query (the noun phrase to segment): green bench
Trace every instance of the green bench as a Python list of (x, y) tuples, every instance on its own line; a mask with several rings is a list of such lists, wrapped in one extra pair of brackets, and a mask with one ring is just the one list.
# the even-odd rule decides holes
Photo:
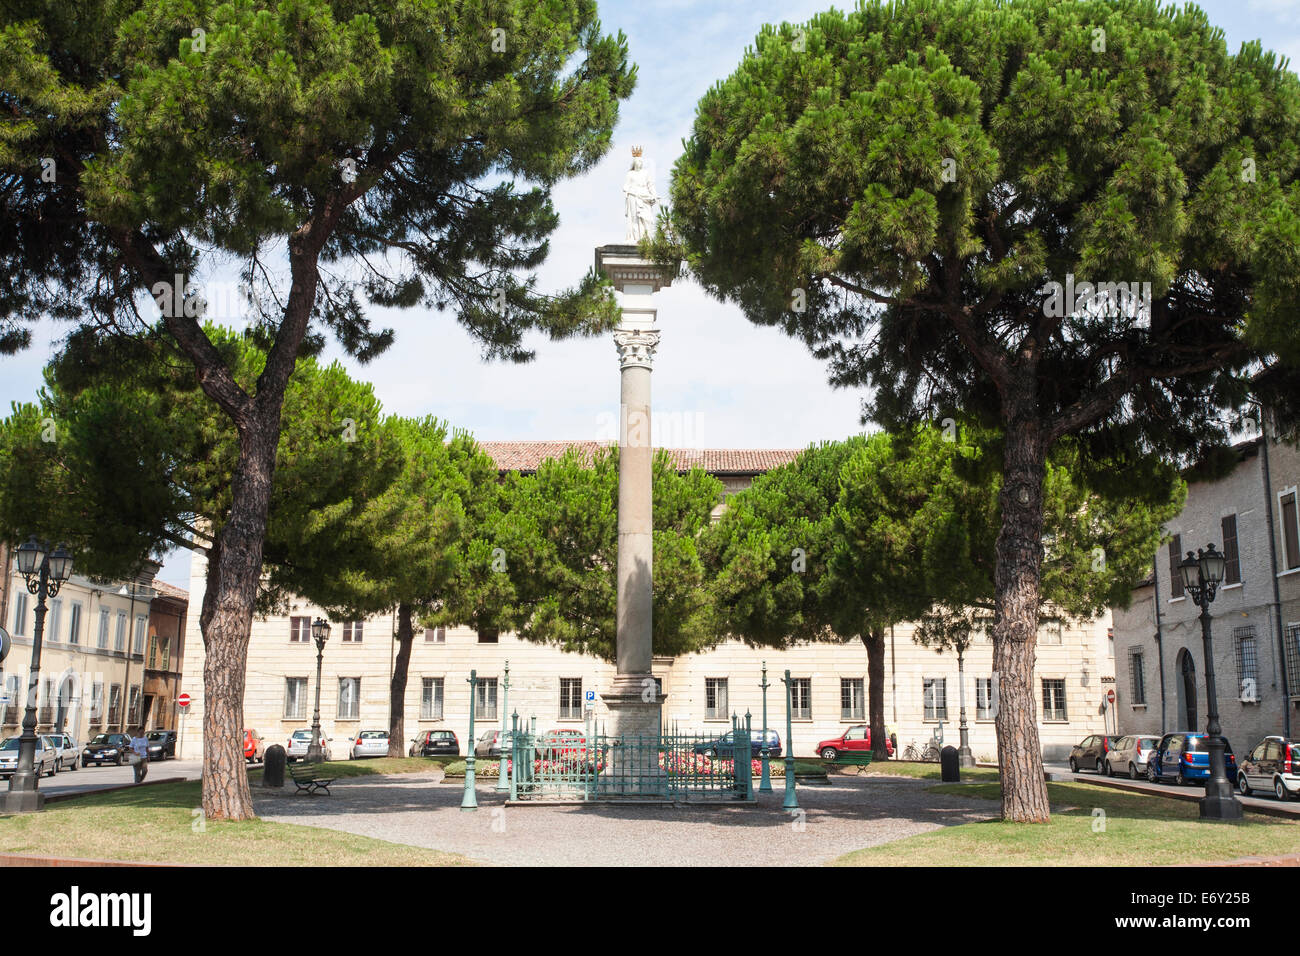
[(872, 763), (874, 755), (872, 751), (839, 751), (834, 759), (829, 761), (823, 760), (823, 762), (831, 765), (856, 767), (856, 773), (862, 773), (867, 766)]
[(289, 775), (297, 788), (296, 792), (307, 792), (311, 795), (320, 790), (329, 796), (329, 787), (338, 777), (327, 777), (317, 772), (316, 765), (303, 762), (288, 765)]

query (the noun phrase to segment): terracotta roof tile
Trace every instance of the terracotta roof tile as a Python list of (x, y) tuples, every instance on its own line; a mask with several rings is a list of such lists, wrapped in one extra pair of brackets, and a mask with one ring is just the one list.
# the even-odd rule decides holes
[[(694, 467), (699, 467), (713, 474), (758, 474), (793, 461), (803, 449), (674, 449), (667, 449), (682, 472)], [(518, 470), (525, 472), (534, 472), (542, 461), (559, 457), (570, 449), (576, 449), (588, 460), (599, 450), (613, 445), (613, 441), (517, 441), (495, 442), (488, 441), (479, 443), (502, 471)]]

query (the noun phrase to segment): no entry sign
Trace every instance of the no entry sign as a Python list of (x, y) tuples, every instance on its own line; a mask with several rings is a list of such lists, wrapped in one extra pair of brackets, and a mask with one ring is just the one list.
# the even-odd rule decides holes
[(181, 693), (178, 698), (178, 705), (183, 708), (189, 706), (191, 702), (191, 697), (186, 693)]
[(1106, 698), (1109, 704), (1113, 704), (1116, 699), (1116, 694), (1114, 688), (1107, 690)]

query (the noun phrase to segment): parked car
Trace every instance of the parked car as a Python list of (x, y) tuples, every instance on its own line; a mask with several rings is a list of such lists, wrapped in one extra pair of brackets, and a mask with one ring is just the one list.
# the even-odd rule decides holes
[(458, 739), (452, 730), (428, 730), (419, 732), (416, 738), (411, 741), (410, 757), (446, 755), (458, 756), (460, 749)]
[[(694, 753), (712, 757), (718, 755), (729, 756), (734, 753), (735, 741), (734, 731), (727, 732), (711, 740), (707, 740), (697, 744), (692, 748)], [(751, 755), (754, 760), (760, 758), (765, 747), (761, 730), (750, 734)], [(766, 744), (769, 757), (779, 757), (781, 753), (781, 743), (776, 731), (769, 729)]]
[(1283, 801), (1300, 791), (1300, 744), (1293, 743), (1281, 736), (1269, 736), (1260, 741), (1240, 762), (1236, 780), (1239, 791), (1244, 795), (1250, 795), (1256, 790), (1271, 790), (1276, 798)]
[(550, 730), (544, 735), (540, 744), (543, 759), (569, 755), (578, 756), (584, 755), (587, 750), (587, 744), (586, 737), (583, 731), (572, 728), (563, 728)]
[[(47, 775), (52, 777), (57, 774), (59, 767), (57, 751), (47, 745), (43, 736), (37, 734), (33, 768), (38, 777)], [(10, 737), (0, 744), (0, 779), (9, 779), (16, 772), (20, 748), (20, 737)]]
[(246, 762), (259, 762), (264, 761), (266, 747), (263, 736), (257, 731), (252, 729), (244, 729), (243, 750)]
[(1114, 776), (1118, 773), (1126, 773), (1130, 779), (1138, 779), (1146, 775), (1146, 766), (1150, 755), (1159, 743), (1160, 737), (1153, 735), (1129, 735), (1118, 738), (1105, 759), (1105, 768), (1108, 775)]
[(1069, 764), (1071, 772), (1076, 773), (1083, 769), (1095, 770), (1098, 774), (1106, 773), (1106, 760), (1109, 754), (1115, 747), (1118, 737), (1105, 735), (1092, 735), (1085, 738), (1070, 751)]
[[(293, 731), (289, 739), (286, 754), (288, 763), (296, 760), (305, 758), (312, 740), (312, 730), (308, 728), (304, 728)], [(321, 744), (325, 761), (332, 759), (329, 743), (331, 739), (322, 733)]]
[(163, 760), (169, 757), (175, 758), (177, 735), (175, 731), (159, 729), (148, 733), (146, 737), (148, 760)]
[[(847, 728), (840, 737), (820, 742), (817, 746), (817, 753), (823, 760), (834, 760), (840, 752), (868, 752), (873, 749), (869, 725), (855, 725)], [(893, 739), (887, 738), (885, 744), (887, 754), (892, 757), (894, 753)]]
[(47, 746), (55, 750), (57, 755), (57, 762), (60, 770), (64, 769), (75, 770), (80, 769), (80, 747), (68, 734), (64, 733), (43, 735)]
[(366, 730), (358, 733), (352, 744), (349, 756), (350, 759), (357, 759), (365, 757), (384, 757), (388, 755), (389, 749), (389, 730)]
[(485, 731), (474, 746), (474, 756), (479, 757), (497, 759), (501, 757), (501, 733), (500, 729)]
[[(1181, 785), (1190, 781), (1208, 779), (1210, 774), (1208, 750), (1204, 733), (1179, 732), (1164, 735), (1158, 743), (1147, 764), (1147, 779), (1152, 782), (1164, 782), (1172, 779), (1175, 784)], [(1237, 780), (1237, 768), (1231, 745), (1225, 740), (1225, 769), (1229, 780)]]
[(130, 749), (130, 739), (123, 733), (99, 733), (83, 747), (81, 762), (83, 767), (93, 764), (111, 763), (121, 766), (126, 762), (126, 756)]

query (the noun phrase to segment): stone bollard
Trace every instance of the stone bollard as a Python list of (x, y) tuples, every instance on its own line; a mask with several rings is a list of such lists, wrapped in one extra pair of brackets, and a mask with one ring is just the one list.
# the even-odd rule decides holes
[(280, 788), (284, 786), (285, 771), (287, 760), (286, 751), (281, 745), (275, 744), (265, 750), (263, 772), (263, 788)]
[(941, 752), (941, 781), (946, 782), (960, 782), (960, 770), (958, 749), (950, 745), (944, 747)]

